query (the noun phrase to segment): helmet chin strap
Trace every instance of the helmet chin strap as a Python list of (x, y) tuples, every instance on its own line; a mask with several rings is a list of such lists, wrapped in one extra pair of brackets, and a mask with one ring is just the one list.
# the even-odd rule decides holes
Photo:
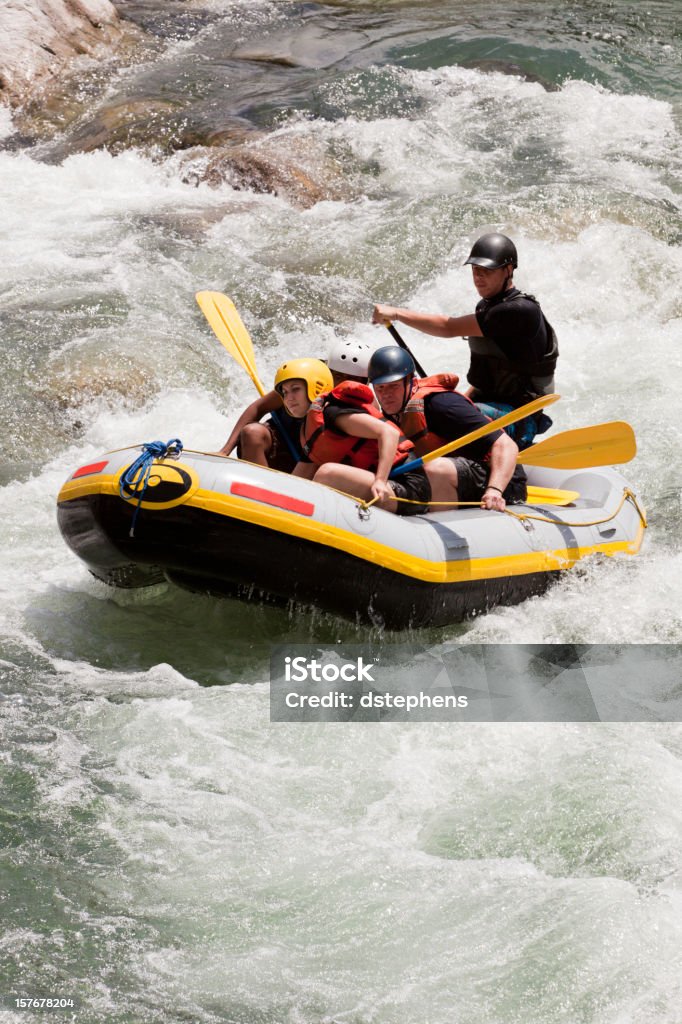
[(403, 378), (403, 400), (398, 415), (402, 413), (411, 396), (414, 384), (414, 375), (409, 375), (411, 376)]

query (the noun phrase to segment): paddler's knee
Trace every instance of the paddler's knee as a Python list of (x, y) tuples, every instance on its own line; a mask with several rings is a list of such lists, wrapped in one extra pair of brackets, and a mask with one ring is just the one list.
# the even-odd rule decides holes
[(244, 460), (266, 464), (266, 457), (272, 447), (272, 433), (267, 425), (259, 423), (251, 423), (242, 428), (239, 435), (238, 456)]
[[(441, 457), (424, 465), (431, 487), (431, 502), (457, 502), (458, 475), (455, 460), (447, 457)], [(440, 510), (435, 505), (433, 511)]]
[(318, 467), (314, 475), (315, 481), (330, 486), (336, 486), (336, 482), (339, 477), (339, 470), (343, 468), (336, 463), (326, 463)]

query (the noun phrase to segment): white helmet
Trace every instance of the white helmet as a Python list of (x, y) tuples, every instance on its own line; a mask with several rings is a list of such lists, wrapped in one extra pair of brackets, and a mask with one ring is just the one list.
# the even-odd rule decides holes
[(370, 358), (375, 350), (376, 345), (350, 338), (338, 341), (332, 346), (327, 359), (327, 364), (330, 370), (350, 376), (366, 379)]

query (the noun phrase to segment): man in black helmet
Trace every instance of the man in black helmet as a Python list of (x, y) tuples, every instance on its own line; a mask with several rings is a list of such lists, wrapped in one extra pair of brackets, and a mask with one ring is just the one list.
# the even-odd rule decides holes
[[(385, 418), (395, 423), (405, 438), (413, 444), (417, 455), (422, 456), (485, 425), (489, 421), (469, 398), (455, 390), (459, 379), (453, 374), (439, 374), (419, 379), (415, 378), (415, 368), (412, 355), (393, 345), (375, 350), (369, 361), (368, 376)], [(433, 502), (479, 502), (483, 508), (503, 512), (507, 504), (526, 500), (526, 477), (522, 467), (517, 464), (518, 446), (503, 430), (497, 430), (443, 458), (436, 459), (428, 464)]]
[[(534, 297), (520, 292), (513, 284), (513, 272), (518, 264), (516, 246), (507, 236), (497, 233), (485, 234), (475, 242), (465, 263), (472, 266), (473, 282), (481, 298), (473, 314), (457, 317), (415, 312), (407, 309), (378, 305), (374, 307), (373, 322), (385, 324), (397, 321), (436, 337), (468, 337), (471, 357), (467, 376), (470, 386), (467, 394), (490, 418), (496, 418), (536, 398), (554, 392), (554, 372), (559, 352), (555, 333)], [(527, 447), (538, 432), (543, 433), (551, 424), (550, 418), (540, 413), (508, 428), (508, 433), (517, 440), (520, 448)]]

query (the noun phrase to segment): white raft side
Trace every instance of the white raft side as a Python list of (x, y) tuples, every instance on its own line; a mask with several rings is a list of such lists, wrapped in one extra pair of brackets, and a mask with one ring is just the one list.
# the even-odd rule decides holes
[(579, 491), (581, 496), (573, 506), (539, 505), (513, 505), (508, 507), (509, 514), (481, 510), (471, 506), (458, 510), (432, 513), (427, 516), (401, 520), (410, 530), (428, 528), (430, 532), (428, 559), (447, 563), (484, 560), (504, 560), (529, 554), (548, 553), (548, 568), (558, 568), (562, 552), (566, 553), (567, 565), (596, 548), (604, 550), (610, 545), (632, 544), (641, 537), (642, 518), (631, 501), (623, 502), (624, 492), (630, 488), (624, 478), (612, 468), (555, 471), (529, 467), (527, 471), (529, 485)]
[(633, 493), (628, 483), (620, 473), (611, 467), (579, 470), (551, 470), (538, 467), (527, 467), (528, 483), (538, 487), (547, 487), (578, 491), (580, 496), (572, 506), (513, 506), (511, 511), (541, 517), (525, 520), (535, 551), (552, 551), (558, 554), (563, 547), (572, 561), (591, 553), (596, 549), (611, 554), (622, 552), (633, 554), (639, 549), (646, 524), (643, 509), (630, 497)]
[[(420, 516), (402, 517), (375, 507), (363, 511), (359, 501), (323, 485), (230, 458), (221, 460), (224, 465), (216, 467), (212, 489), (229, 495), (233, 482), (266, 488), (314, 504), (314, 514), (309, 517), (300, 517), (332, 528), (325, 537), (325, 544), (344, 550), (349, 540), (366, 539), (404, 556), (410, 556), (439, 566), (450, 561), (472, 558), (505, 557), (537, 550), (529, 540), (529, 533), (518, 520), (499, 513), (469, 508)], [(209, 476), (202, 466), (202, 489)], [(369, 561), (374, 560), (369, 546), (366, 552)]]
[(196, 454), (195, 466), (201, 475), (200, 490), (208, 489), (228, 495), (233, 482), (243, 482), (311, 503), (315, 509), (311, 517), (302, 517), (335, 529), (325, 539), (331, 546), (344, 548), (344, 534), (371, 539), (376, 544), (434, 563), (481, 559), (506, 559), (511, 556), (545, 552), (559, 555), (564, 550), (573, 562), (579, 549), (586, 552), (613, 543), (627, 544), (636, 541), (641, 531), (641, 518), (634, 505), (622, 498), (629, 485), (619, 473), (608, 467), (590, 470), (550, 470), (532, 467), (527, 470), (529, 483), (538, 486), (578, 490), (581, 496), (574, 507), (511, 505), (512, 512), (539, 516), (548, 521), (533, 519), (521, 520), (516, 516), (468, 507), (425, 516), (401, 517), (374, 507), (363, 514), (356, 500), (313, 482), (237, 460)]
[[(576, 490), (582, 495), (573, 506), (511, 505), (512, 513), (537, 515), (548, 521), (520, 519), (515, 516), (471, 507), (421, 516), (401, 517), (374, 507), (361, 515), (358, 501), (317, 483), (239, 460), (184, 449), (178, 462), (192, 468), (199, 477), (199, 489), (188, 501), (193, 507), (209, 507), (228, 516), (237, 503), (244, 509), (273, 510), (276, 530), (285, 517), (305, 535), (314, 523), (320, 526), (316, 540), (343, 550), (349, 540), (368, 538), (376, 545), (435, 564), (508, 558), (543, 553), (560, 557), (566, 551), (568, 565), (594, 548), (607, 548), (612, 544), (631, 544), (641, 535), (641, 516), (631, 501), (622, 501), (628, 484), (616, 470), (606, 467), (582, 471), (527, 468), (529, 485)], [(310, 516), (287, 512), (250, 498), (236, 497), (230, 492), (234, 483), (261, 488), (289, 498), (310, 503), (315, 508)], [(133, 447), (110, 453), (105, 473), (113, 476), (132, 463), (141, 449)], [(227, 499), (221, 508), (221, 495)]]
[[(374, 507), (362, 513), (360, 501), (331, 488), (308, 480), (232, 458), (197, 456), (192, 463), (184, 451), (181, 459), (194, 467), (201, 477), (199, 492), (192, 502), (195, 506), (203, 490), (207, 489), (230, 497), (230, 502), (234, 502), (231, 490), (233, 483), (251, 485), (311, 504), (315, 508), (310, 516), (291, 514), (300, 521), (301, 531), (304, 536), (311, 524), (319, 524), (324, 534), (317, 538), (332, 547), (345, 550), (348, 541), (368, 539), (393, 551), (428, 561), (443, 562), (443, 549), (441, 545), (434, 546), (430, 524), (425, 517), (404, 518)], [(254, 508), (268, 509), (268, 505), (253, 500)], [(205, 457), (212, 459), (210, 468), (204, 461)], [(229, 516), (229, 503), (224, 510)]]

